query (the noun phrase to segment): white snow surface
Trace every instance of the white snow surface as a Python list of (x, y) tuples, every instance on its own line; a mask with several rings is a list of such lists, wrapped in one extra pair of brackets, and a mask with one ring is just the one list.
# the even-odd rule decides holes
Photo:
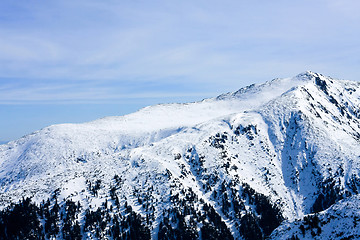
[[(315, 239), (319, 240), (338, 239), (360, 239), (360, 229), (357, 224), (357, 223), (360, 218), (360, 208), (359, 210), (360, 198), (358, 194), (338, 202), (326, 210), (316, 214), (310, 214), (309, 217), (317, 216), (319, 218), (319, 222), (318, 226), (322, 229), (320, 232), (315, 228), (311, 229), (306, 225), (304, 220), (288, 221), (284, 221), (272, 234), (269, 239), (290, 239), (292, 236), (296, 236), (300, 239)], [(301, 225), (308, 227), (304, 233), (301, 232), (300, 227)], [(311, 232), (316, 233), (312, 235)]]
[[(61, 198), (81, 201), (83, 206), (98, 207), (104, 200), (115, 174), (120, 175), (123, 180), (120, 196), (128, 201), (137, 212), (142, 213), (143, 210), (132, 196), (134, 189), (146, 192), (148, 188), (153, 187), (156, 201), (156, 212), (160, 216), (161, 212), (167, 205), (172, 182), (166, 177), (168, 172), (185, 188), (191, 187), (198, 196), (218, 209), (218, 203), (211, 200), (210, 193), (203, 190), (204, 176), (214, 174), (222, 180), (228, 181), (237, 179), (248, 184), (258, 192), (270, 197), (274, 203), (280, 204), (285, 218), (291, 222), (309, 213), (319, 191), (318, 182), (333, 177), (345, 190), (350, 177), (359, 177), (360, 161), (359, 133), (360, 129), (360, 84), (354, 81), (338, 80), (311, 72), (306, 72), (292, 78), (277, 79), (258, 85), (254, 85), (214, 98), (188, 104), (168, 104), (146, 107), (132, 114), (116, 117), (109, 117), (81, 124), (63, 124), (50, 126), (19, 139), (0, 146), (0, 204), (2, 208), (25, 197), (29, 197), (38, 202), (49, 197), (55, 189), (60, 189)], [(229, 137), (224, 148), (233, 169), (228, 171), (222, 167), (225, 161), (221, 156), (221, 150), (211, 146), (212, 137), (224, 133)], [(190, 148), (192, 157), (205, 156), (204, 170), (201, 174), (195, 173), (186, 156)], [(86, 188), (86, 180), (94, 181), (101, 178), (103, 186), (98, 197), (91, 197)], [(234, 133), (237, 127), (242, 128), (249, 127), (249, 131), (239, 135)], [(233, 223), (224, 219), (231, 230)], [(322, 88), (319, 80), (327, 84)]]

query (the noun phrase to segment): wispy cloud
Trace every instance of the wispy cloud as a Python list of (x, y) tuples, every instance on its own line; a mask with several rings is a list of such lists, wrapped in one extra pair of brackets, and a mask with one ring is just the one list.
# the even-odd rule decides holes
[[(358, 68), (360, 47), (358, 42), (360, 27), (354, 19), (358, 16), (353, 10), (360, 4), (352, 0), (340, 1), (336, 0), (324, 1), (258, 1), (250, 3), (239, 1), (202, 1), (198, 2), (186, 1), (179, 3), (164, 1), (133, 1), (129, 2), (107, 1), (58, 1), (39, 4), (35, 1), (7, 1), (1, 1), (0, 26), (0, 90), (13, 83), (12, 87), (1, 91), (0, 102), (50, 101), (73, 100), (92, 101), (118, 98), (119, 96), (134, 97), (173, 94), (181, 95), (206, 93), (229, 90), (257, 81), (262, 81), (282, 74), (288, 76), (310, 69), (332, 75), (356, 79), (360, 74)], [(149, 82), (157, 83), (157, 89), (137, 90)], [(177, 87), (171, 90), (172, 85)]]
[(166, 85), (155, 81), (143, 81), (140, 86), (137, 82), (133, 83), (129, 82), (128, 83), (113, 81), (92, 81), (94, 80), (68, 81), (40, 80), (17, 81), (17, 79), (11, 79), (12, 83), (0, 85), (0, 104), (55, 104), (72, 103), (76, 104), (83, 103), (112, 103), (120, 101), (125, 102), (137, 99), (173, 98), (208, 97), (218, 94), (218, 92), (211, 92), (206, 88), (199, 89), (190, 85), (186, 86), (177, 81), (167, 83)]

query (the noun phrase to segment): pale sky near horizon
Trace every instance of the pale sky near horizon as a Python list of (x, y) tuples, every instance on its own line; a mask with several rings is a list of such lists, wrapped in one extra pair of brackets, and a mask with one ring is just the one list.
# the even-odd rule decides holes
[(163, 1), (132, 1), (58, 0), (41, 2), (32, 0), (2, 0), (0, 7), (0, 140), (13, 140), (51, 124), (89, 121), (105, 116), (127, 114), (145, 106), (160, 103), (196, 101), (238, 89), (249, 84), (262, 82), (279, 77), (291, 77), (308, 70), (343, 79), (360, 80), (360, 13), (360, 0), (321, 0), (227, 1)]

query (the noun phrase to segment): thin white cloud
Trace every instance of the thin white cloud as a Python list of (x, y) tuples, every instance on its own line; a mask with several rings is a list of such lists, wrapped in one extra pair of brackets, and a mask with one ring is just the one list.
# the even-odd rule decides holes
[[(222, 85), (222, 89), (237, 88), (255, 81), (263, 81), (282, 74), (286, 76), (294, 75), (305, 70), (317, 68), (327, 74), (343, 75), (343, 77), (355, 79), (360, 73), (358, 69), (360, 47), (358, 42), (360, 27), (356, 22), (351, 22), (346, 15), (351, 15), (358, 3), (354, 1), (312, 1), (259, 1), (248, 3), (241, 1), (202, 1), (198, 2), (186, 1), (179, 3), (164, 1), (147, 2), (143, 1), (124, 2), (112, 1), (69, 1), (47, 2), (40, 5), (32, 1), (23, 1), (15, 3), (1, 3), (4, 10), (7, 6), (12, 5), (13, 14), (4, 12), (0, 21), (0, 81), (11, 78), (23, 79), (21, 86), (26, 86), (26, 82), (34, 82), (47, 79), (47, 87), (17, 87), (2, 93), (1, 101), (26, 100), (73, 99), (105, 99), (113, 94), (113, 87), (121, 94), (130, 90), (120, 84), (129, 82), (140, 85), (150, 79), (159, 83), (159, 90), (148, 90), (148, 95), (165, 94), (169, 90), (160, 86), (179, 78), (184, 79), (181, 87), (185, 89), (187, 84), (193, 84), (199, 92), (204, 82), (215, 90), (208, 89), (202, 92), (215, 92)], [(119, 83), (109, 87), (93, 89), (103, 81)], [(132, 88), (131, 96), (137, 96), (138, 92)], [(77, 88), (79, 82), (84, 84), (84, 88)]]

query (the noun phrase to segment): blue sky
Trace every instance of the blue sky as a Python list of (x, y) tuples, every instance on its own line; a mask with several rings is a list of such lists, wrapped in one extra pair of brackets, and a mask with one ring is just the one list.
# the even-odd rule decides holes
[(50, 124), (73, 122), (83, 122), (110, 115), (123, 115), (148, 105), (160, 103), (193, 101), (235, 90), (248, 84), (262, 82), (278, 77), (288, 77), (309, 70), (340, 78), (360, 80), (360, 14), (360, 0), (345, 0), (243, 1), (187, 1), (129, 1), (59, 0), (41, 2), (32, 0), (1, 0), (0, 8), (0, 140), (13, 140)]

